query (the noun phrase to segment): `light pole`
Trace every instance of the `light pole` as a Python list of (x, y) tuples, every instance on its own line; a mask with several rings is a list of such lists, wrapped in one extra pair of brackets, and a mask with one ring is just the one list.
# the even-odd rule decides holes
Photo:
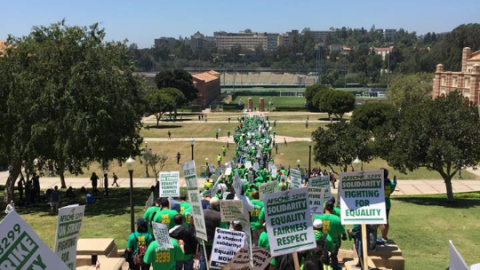
[(297, 163), (297, 167), (300, 168), (300, 160), (298, 158)]
[(145, 162), (145, 177), (147, 178), (151, 176), (149, 176), (148, 165), (148, 157), (149, 153), (148, 146), (148, 142), (145, 142), (145, 151), (144, 156), (145, 154), (144, 158)]
[(311, 169), (311, 154), (312, 146), (312, 142), (310, 139), (309, 144), (309, 158), (308, 169), (310, 175)]
[(193, 137), (190, 139), (191, 149), (191, 160), (194, 160), (194, 148), (195, 140)]
[(128, 157), (130, 158), (126, 161), (126, 163), (130, 178), (130, 216), (131, 214), (130, 220), (130, 224), (132, 234), (135, 230), (134, 225), (134, 215), (133, 196), (133, 169), (135, 162), (135, 161), (132, 157)]

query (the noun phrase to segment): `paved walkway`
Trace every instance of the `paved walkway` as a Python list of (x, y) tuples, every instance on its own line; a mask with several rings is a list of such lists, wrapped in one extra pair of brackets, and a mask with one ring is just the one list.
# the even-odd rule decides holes
[[(311, 140), (309, 137), (296, 137), (284, 136), (276, 135), (274, 140), (280, 144), (284, 143), (284, 139), (288, 142), (292, 142), (305, 141), (307, 142)], [(225, 137), (220, 137), (217, 139), (211, 137), (201, 138), (194, 138), (196, 142), (204, 141), (213, 142), (217, 142), (226, 143), (227, 141), (230, 143), (234, 143), (234, 140), (233, 136), (228, 137), (224, 136)], [(190, 138), (174, 138), (170, 139), (166, 138), (143, 138), (145, 142), (159, 142), (180, 141), (189, 141), (192, 139)]]
[[(392, 195), (410, 195), (433, 194), (446, 194), (444, 180), (399, 180), (396, 192)], [(453, 188), (454, 192), (467, 192), (480, 191), (480, 180), (453, 180)], [(89, 188), (91, 184), (89, 178), (78, 177), (80, 178), (66, 178), (67, 185), (77, 189), (83, 186)], [(44, 189), (52, 187), (56, 185), (60, 186), (60, 181), (59, 177), (41, 177), (41, 188)], [(148, 188), (155, 184), (155, 179), (151, 178), (134, 178), (134, 187), (141, 188), (143, 187)], [(121, 188), (129, 188), (129, 178), (119, 178), (118, 182)], [(8, 175), (6, 172), (0, 172), (0, 185), (5, 185)], [(181, 185), (185, 187), (184, 179), (181, 177)], [(200, 185), (203, 185), (204, 179), (199, 179)], [(332, 191), (335, 195), (337, 192), (337, 188)], [(480, 174), (480, 172), (476, 171), (474, 172)]]

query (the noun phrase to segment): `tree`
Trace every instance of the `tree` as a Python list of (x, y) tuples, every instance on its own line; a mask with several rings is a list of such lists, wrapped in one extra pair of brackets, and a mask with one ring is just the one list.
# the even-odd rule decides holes
[(385, 127), (388, 122), (393, 120), (398, 114), (398, 110), (393, 105), (385, 103), (371, 103), (369, 104), (365, 104), (356, 108), (353, 112), (351, 120), (352, 125), (356, 126), (364, 130), (371, 132), (375, 136), (379, 134), (379, 130)]
[(333, 166), (339, 166), (343, 172), (347, 171), (349, 165), (351, 165), (353, 161), (357, 157), (364, 162), (368, 162), (372, 160), (374, 156), (373, 145), (369, 133), (349, 123), (343, 121), (341, 122), (328, 125), (328, 129), (324, 129), (320, 127), (312, 133), (312, 140), (314, 143), (314, 160), (323, 165), (328, 166), (333, 169)]
[(44, 160), (53, 160), (58, 164), (62, 187), (66, 187), (63, 172), (67, 164), (86, 164), (95, 161), (105, 164), (114, 159), (122, 160), (131, 155), (135, 155), (142, 140), (139, 135), (142, 111), (139, 93), (143, 88), (141, 80), (133, 75), (133, 66), (126, 43), (104, 42), (105, 31), (96, 24), (89, 27), (67, 27), (63, 21), (47, 27), (35, 27), (29, 35), (21, 38), (9, 37), (8, 42), (12, 46), (5, 57), (0, 58), (0, 135), (0, 157), (5, 157), (12, 169), (5, 188), (7, 201), (13, 198), (13, 188), (20, 171), (22, 162), (31, 168), (35, 158), (40, 157)]
[(429, 99), (430, 99), (430, 94), (432, 90), (432, 74), (418, 73), (420, 74), (404, 75), (400, 76), (396, 78), (392, 81), (391, 85), (387, 92), (387, 98), (396, 106), (402, 109), (418, 104)]
[[(314, 104), (313, 100), (315, 95), (319, 92), (326, 90), (331, 90), (333, 89), (328, 86), (324, 85), (310, 85), (312, 86), (308, 86), (305, 91), (305, 98), (307, 103), (310, 106), (314, 105)], [(317, 105), (316, 107), (318, 107)]]
[(174, 119), (176, 119), (178, 106), (179, 107), (183, 105), (187, 102), (187, 100), (184, 94), (179, 90), (175, 88), (164, 88), (160, 89), (161, 92), (167, 94), (173, 101), (171, 105), (172, 110), (170, 110), (170, 112), (174, 111)]
[(187, 72), (183, 70), (177, 70), (179, 69), (171, 71), (163, 71), (158, 73), (155, 77), (155, 82), (158, 89), (167, 88), (175, 88), (179, 90), (183, 93), (185, 97), (188, 101), (192, 101), (196, 99), (198, 91), (193, 84), (193, 80), (191, 75)]
[(149, 94), (144, 97), (145, 103), (147, 104), (146, 108), (146, 112), (155, 116), (158, 127), (161, 119), (165, 113), (170, 112), (174, 110), (174, 98), (168, 94), (158, 90)]
[(437, 171), (445, 181), (448, 201), (453, 201), (452, 179), (462, 166), (476, 166), (480, 156), (480, 145), (478, 141), (480, 134), (479, 110), (473, 103), (469, 103), (459, 92), (452, 92), (446, 97), (440, 97), (434, 100), (430, 100), (401, 111), (399, 124), (383, 137), (380, 142), (385, 149), (383, 158), (387, 160), (390, 165), (404, 173), (408, 170), (412, 171), (420, 167), (424, 167), (430, 170)]
[[(152, 170), (154, 174), (156, 179), (158, 180), (159, 172), (163, 170), (163, 169), (166, 164), (167, 159), (168, 161), (168, 154), (164, 152), (162, 152), (158, 154), (154, 153), (145, 153), (144, 157), (144, 161), (145, 161), (147, 166), (149, 166)], [(159, 165), (159, 167), (156, 166)]]
[(328, 113), (329, 117), (333, 114), (338, 118), (343, 119), (343, 115), (348, 112), (352, 112), (355, 107), (355, 97), (352, 93), (344, 91), (336, 90), (332, 90), (330, 91), (324, 91), (317, 93), (318, 97), (315, 99), (319, 101), (319, 107), (320, 111)]

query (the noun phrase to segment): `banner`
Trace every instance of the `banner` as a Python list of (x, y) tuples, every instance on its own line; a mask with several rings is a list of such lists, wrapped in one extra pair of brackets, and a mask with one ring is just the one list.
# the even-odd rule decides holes
[(316, 243), (312, 225), (312, 220), (310, 216), (308, 192), (308, 187), (271, 194), (266, 194), (264, 200), (265, 217), (267, 225), (267, 230), (271, 254), (273, 256), (278, 256), (290, 253), (316, 248)]
[(310, 210), (311, 214), (322, 214), (324, 213), (323, 208), (324, 210), (323, 202), (325, 201), (324, 196), (325, 192), (325, 189), (316, 187), (308, 187), (309, 196), (309, 200)]
[(159, 197), (179, 197), (180, 195), (180, 186), (179, 179), (180, 181), (179, 172), (177, 171), (173, 171), (167, 172), (169, 171), (165, 172), (160, 172), (159, 175), (160, 182), (159, 183)]
[(78, 204), (64, 207), (59, 209), (58, 219), (57, 224), (55, 246), (54, 250), (58, 257), (66, 264), (69, 269), (76, 269), (77, 242), (82, 223), (83, 218), (85, 209), (85, 205), (79, 206)]
[(220, 200), (220, 206), (221, 220), (225, 222), (234, 221), (247, 221), (247, 220), (242, 211), (243, 207), (243, 202), (240, 200)]
[(230, 262), (229, 266), (231, 270), (249, 269), (258, 270), (263, 270), (267, 267), (271, 260), (271, 255), (269, 251), (263, 248), (259, 247), (255, 247), (252, 249), (253, 257), (253, 269), (250, 265), (251, 260), (250, 260), (248, 252), (246, 248), (240, 248)]
[(201, 198), (198, 187), (198, 182), (196, 173), (195, 162), (193, 161), (189, 161), (181, 165), (184, 175), (185, 180), (187, 187), (187, 191), (191, 208), (192, 214), (192, 218), (194, 222), (196, 231), (196, 236), (201, 239), (207, 241), (206, 227), (205, 223), (204, 214), (201, 202)]
[(69, 268), (63, 263), (25, 222), (15, 211), (12, 211), (4, 218), (0, 224), (0, 250), (2, 251), (0, 254), (0, 270), (9, 270), (13, 269), (18, 270), (43, 269), (68, 270), (73, 268)]
[(278, 188), (278, 183), (277, 181), (273, 181), (260, 185), (259, 188), (259, 196), (260, 200), (263, 200), (265, 194), (270, 194), (275, 193), (280, 191), (279, 186)]
[(459, 253), (451, 240), (449, 240), (450, 259), (449, 270), (466, 270), (470, 269), (469, 267), (464, 260), (460, 253)]
[(243, 186), (244, 184), (244, 180), (240, 178), (240, 177), (237, 171), (233, 179), (233, 185), (235, 192), (238, 196), (241, 195)]
[(315, 187), (323, 188), (325, 191), (324, 196), (324, 200), (329, 200), (331, 196), (330, 179), (331, 178), (327, 175), (328, 176), (319, 176), (312, 178), (309, 179), (309, 183), (308, 186)]
[(154, 222), (152, 222), (152, 227), (154, 236), (157, 242), (159, 247), (166, 249), (169, 249), (174, 247), (171, 243), (169, 233), (168, 226), (165, 224)]
[(226, 229), (216, 228), (212, 251), (211, 255), (210, 264), (210, 269), (222, 269), (223, 266), (229, 263), (229, 262), (235, 255), (238, 250), (244, 245), (245, 239), (245, 233), (243, 232), (231, 230)]
[(377, 170), (375, 171), (362, 171), (347, 173), (340, 173), (339, 193), (340, 197), (341, 213), (341, 218), (342, 224), (386, 224), (386, 210), (384, 193), (383, 170)]
[(302, 180), (300, 170), (295, 169), (291, 168), (290, 171), (290, 177), (291, 181), (290, 185), (290, 189), (297, 189), (302, 187)]

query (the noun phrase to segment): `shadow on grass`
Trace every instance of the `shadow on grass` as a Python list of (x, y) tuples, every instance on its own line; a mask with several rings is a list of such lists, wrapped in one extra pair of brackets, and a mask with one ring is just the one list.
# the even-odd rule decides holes
[(184, 126), (178, 125), (160, 125), (158, 126), (154, 125), (150, 125), (145, 127), (147, 129), (172, 129), (181, 128)]
[(473, 192), (467, 193), (455, 194), (455, 198), (453, 202), (448, 202), (445, 195), (435, 195), (427, 196), (423, 195), (417, 196), (401, 196), (392, 198), (392, 200), (395, 200), (403, 202), (426, 206), (439, 206), (448, 208), (465, 209), (477, 207), (480, 207), (480, 192)]

